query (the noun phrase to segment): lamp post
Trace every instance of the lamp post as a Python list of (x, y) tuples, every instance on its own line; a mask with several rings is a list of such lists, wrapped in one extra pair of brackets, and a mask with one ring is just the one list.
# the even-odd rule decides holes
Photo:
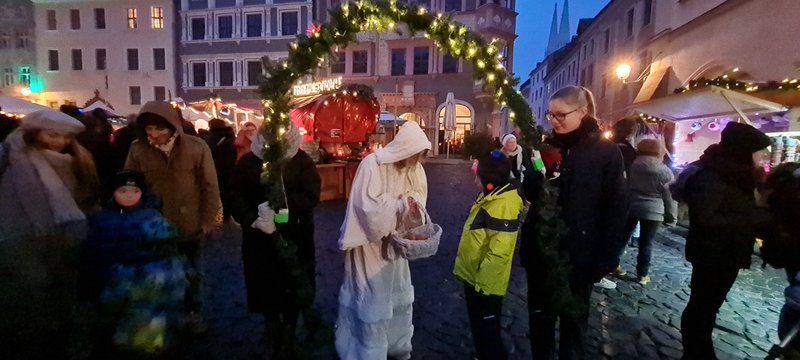
[(631, 66), (625, 63), (621, 63), (616, 69), (616, 73), (617, 77), (621, 80), (623, 84), (628, 84), (627, 80), (630, 76), (630, 74), (632, 70)]

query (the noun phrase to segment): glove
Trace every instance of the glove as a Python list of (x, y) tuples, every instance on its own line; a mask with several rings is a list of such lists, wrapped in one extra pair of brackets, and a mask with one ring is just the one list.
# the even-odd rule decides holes
[(258, 206), (259, 212), (259, 216), (253, 223), (250, 227), (260, 230), (266, 234), (271, 234), (276, 231), (276, 227), (274, 221), (275, 211), (269, 206), (269, 202), (264, 202)]

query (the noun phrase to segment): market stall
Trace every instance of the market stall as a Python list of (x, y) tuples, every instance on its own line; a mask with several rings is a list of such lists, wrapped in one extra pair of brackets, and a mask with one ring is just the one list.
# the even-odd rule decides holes
[(9, 96), (0, 96), (0, 112), (7, 115), (17, 117), (22, 117), (30, 113), (38, 110), (49, 109), (48, 107), (18, 98)]
[(380, 108), (371, 88), (363, 85), (341, 85), (341, 77), (309, 83), (296, 85), (293, 89), (294, 98), (292, 104), (294, 108), (290, 113), (292, 120), (298, 127), (303, 136), (304, 148), (311, 157), (319, 161), (317, 168), (322, 180), (321, 201), (346, 198), (359, 163), (362, 157), (375, 149), (368, 141), (370, 135), (375, 132), (380, 112)]

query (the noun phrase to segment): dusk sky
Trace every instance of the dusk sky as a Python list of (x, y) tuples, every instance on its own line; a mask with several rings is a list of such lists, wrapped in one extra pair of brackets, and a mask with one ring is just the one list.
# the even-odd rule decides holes
[[(514, 70), (517, 76), (524, 82), (537, 63), (543, 59), (548, 40), (553, 12), (554, 4), (558, 1), (558, 19), (560, 20), (564, 0), (517, 0), (516, 10), (519, 14), (517, 20), (517, 31), (518, 37), (515, 43)], [(575, 35), (579, 18), (593, 18), (610, 0), (573, 0), (569, 2), (570, 22), (570, 36)]]

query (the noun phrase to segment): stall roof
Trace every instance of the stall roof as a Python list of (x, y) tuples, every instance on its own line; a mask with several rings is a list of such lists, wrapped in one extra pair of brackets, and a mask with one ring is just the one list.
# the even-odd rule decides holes
[(715, 117), (738, 116), (760, 112), (766, 113), (773, 112), (787, 111), (788, 107), (780, 104), (735, 91), (715, 86), (706, 87), (645, 102), (633, 104), (630, 108), (635, 111), (669, 120), (680, 121)]

